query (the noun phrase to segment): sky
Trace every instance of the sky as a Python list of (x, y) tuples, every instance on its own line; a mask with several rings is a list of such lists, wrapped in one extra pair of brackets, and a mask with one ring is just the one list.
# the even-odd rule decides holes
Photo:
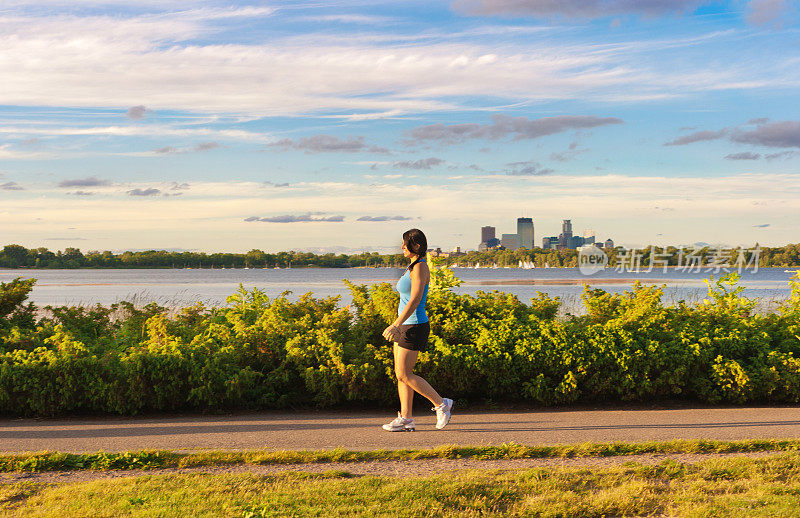
[(496, 226), (498, 234), (516, 232), (516, 217), (533, 217), (536, 243), (560, 232), (562, 219), (571, 219), (576, 236), (589, 229), (626, 247), (704, 242), (726, 246), (779, 246), (800, 241), (800, 10), (791, 0), (520, 0), (257, 2), (142, 0), (2, 0), (0, 16), (0, 244), (104, 251), (156, 249), (241, 252), (255, 248), (267, 251), (397, 252), (404, 230), (422, 228), (431, 247), (477, 249), (482, 225)]

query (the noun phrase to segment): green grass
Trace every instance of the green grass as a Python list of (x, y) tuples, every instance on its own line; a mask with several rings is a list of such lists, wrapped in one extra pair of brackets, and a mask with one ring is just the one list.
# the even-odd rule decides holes
[(357, 478), (340, 471), (319, 474), (289, 473), (259, 476), (252, 474), (193, 474), (153, 475), (57, 485), (12, 484), (0, 490), (0, 510), (4, 516), (221, 516), (244, 517), (279, 516), (501, 516), (567, 517), (638, 516), (733, 517), (800, 517), (800, 452), (788, 452), (765, 458), (711, 458), (691, 465), (668, 460), (652, 467), (634, 463), (608, 468), (539, 468), (509, 472), (491, 471), (466, 471), (426, 477), (399, 478), (366, 476)]
[(494, 446), (464, 446), (446, 445), (428, 449), (359, 451), (339, 449), (327, 450), (275, 451), (265, 450), (243, 451), (213, 451), (189, 454), (163, 450), (111, 453), (74, 454), (55, 452), (40, 452), (0, 456), (0, 472), (27, 471), (135, 469), (149, 469), (175, 467), (193, 467), (246, 464), (288, 464), (435, 459), (474, 459), (483, 460), (504, 459), (604, 457), (646, 454), (671, 454), (688, 453), (692, 454), (794, 451), (800, 450), (800, 439), (767, 439), (734, 441), (698, 440), (680, 440), (661, 442), (623, 443), (590, 443), (546, 446), (527, 446), (511, 443)]

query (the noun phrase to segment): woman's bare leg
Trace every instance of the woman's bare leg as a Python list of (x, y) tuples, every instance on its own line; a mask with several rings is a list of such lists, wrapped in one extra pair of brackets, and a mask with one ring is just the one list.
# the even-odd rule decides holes
[(410, 418), (412, 413), (413, 391), (417, 392), (428, 399), (435, 406), (440, 405), (444, 400), (429, 383), (421, 377), (414, 374), (413, 369), (418, 357), (418, 351), (413, 351), (402, 348), (395, 344), (394, 347), (395, 369), (395, 373), (398, 380), (398, 391), (401, 402), (401, 414), (403, 417)]
[[(412, 411), (414, 390), (398, 377), (398, 393), (401, 405), (401, 409), (400, 413), (403, 418), (412, 418)], [(402, 364), (405, 361), (399, 356), (399, 351), (407, 351), (395, 344), (393, 349), (395, 364), (395, 371), (397, 374), (397, 366)]]

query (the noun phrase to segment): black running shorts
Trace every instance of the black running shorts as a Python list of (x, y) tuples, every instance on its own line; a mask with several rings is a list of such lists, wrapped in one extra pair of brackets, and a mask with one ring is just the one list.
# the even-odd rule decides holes
[(405, 349), (422, 352), (426, 350), (427, 348), (430, 331), (430, 324), (428, 322), (417, 324), (407, 324), (398, 326), (399, 331), (396, 344)]

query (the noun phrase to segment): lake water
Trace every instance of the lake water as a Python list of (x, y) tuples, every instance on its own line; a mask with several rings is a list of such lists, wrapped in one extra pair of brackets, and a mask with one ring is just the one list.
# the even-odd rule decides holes
[[(349, 292), (341, 280), (346, 279), (358, 284), (393, 283), (404, 273), (401, 268), (352, 268), (346, 269), (300, 268), (294, 269), (210, 269), (50, 270), (0, 270), (0, 282), (7, 282), (16, 277), (37, 278), (37, 283), (30, 298), (36, 305), (92, 305), (98, 303), (105, 305), (124, 300), (142, 304), (153, 301), (167, 306), (187, 306), (199, 301), (209, 305), (225, 305), (225, 298), (236, 291), (240, 283), (247, 288), (259, 288), (272, 298), (287, 290), (293, 292), (288, 298), (295, 299), (308, 291), (318, 296), (342, 296), (342, 305), (350, 302)], [(682, 299), (691, 303), (702, 300), (708, 291), (703, 281), (713, 273), (709, 268), (692, 273), (671, 268), (666, 271), (619, 272), (608, 269), (586, 277), (576, 268), (521, 269), (517, 268), (454, 268), (454, 273), (465, 282), (455, 292), (473, 294), (479, 290), (488, 291), (497, 290), (515, 294), (525, 303), (540, 291), (562, 298), (565, 311), (580, 313), (582, 308), (580, 297), (583, 282), (610, 292), (630, 291), (633, 282), (666, 284), (663, 300), (667, 305)], [(760, 268), (757, 272), (742, 270), (740, 285), (745, 287), (744, 296), (761, 299), (759, 311), (770, 311), (790, 294), (788, 282), (796, 269), (774, 268)], [(717, 278), (726, 272), (721, 271), (713, 275)]]

